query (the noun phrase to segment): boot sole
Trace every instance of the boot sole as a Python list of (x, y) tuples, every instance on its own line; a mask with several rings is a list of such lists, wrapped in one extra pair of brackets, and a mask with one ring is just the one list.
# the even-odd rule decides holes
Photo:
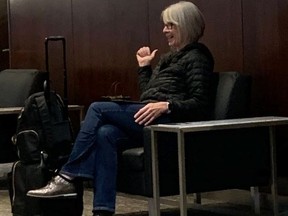
[(32, 194), (28, 194), (26, 195), (30, 197), (43, 198), (61, 198), (72, 197), (76, 197), (77, 195), (77, 193), (69, 193), (71, 194), (66, 194), (54, 195), (50, 195), (44, 196)]

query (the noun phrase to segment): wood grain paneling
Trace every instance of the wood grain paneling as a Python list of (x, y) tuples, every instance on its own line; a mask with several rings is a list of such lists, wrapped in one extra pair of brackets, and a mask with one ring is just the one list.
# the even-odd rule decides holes
[(8, 20), (7, 1), (5, 0), (0, 0), (0, 71), (5, 69), (9, 68), (9, 51), (6, 49), (9, 49), (8, 30)]
[[(72, 90), (74, 85), (73, 68), (71, 63), (73, 58), (72, 24), (71, 13), (71, 0), (53, 0), (49, 1), (41, 0), (27, 0), (23, 1), (19, 0), (14, 0), (10, 2), (10, 20), (11, 56), (11, 68), (35, 68), (41, 70), (45, 70), (44, 49), (44, 45), (45, 37), (53, 35), (61, 35), (65, 37), (67, 41), (67, 54), (69, 86), (69, 98), (72, 103), (74, 100)], [(62, 94), (63, 90), (62, 50), (60, 45), (53, 43), (50, 47), (50, 63), (52, 86), (55, 90)]]
[[(279, 0), (271, 1), (267, 0), (259, 1), (255, 1), (243, 0), (244, 53), (244, 70), (253, 76), (252, 95), (252, 102), (251, 106), (253, 115), (275, 115), (288, 116), (288, 76), (287, 72), (288, 64), (288, 56), (287, 52), (288, 48), (288, 25), (288, 0)], [(283, 176), (287, 176), (287, 165), (288, 139), (287, 128), (282, 128), (278, 133), (277, 153), (278, 157), (278, 166), (279, 174)]]
[(199, 8), (202, 12), (205, 18), (206, 22), (206, 27), (203, 39), (202, 40), (211, 50), (214, 56), (215, 60), (215, 71), (236, 71), (243, 72), (243, 55), (242, 32), (242, 11), (241, 0), (219, 0), (215, 1), (197, 0), (198, 1), (193, 1)]
[(288, 115), (288, 104), (285, 102), (288, 101), (288, 92), (287, 88), (288, 80), (287, 70), (288, 66), (288, 56), (287, 52), (288, 46), (288, 42), (287, 37), (288, 33), (288, 29), (287, 25), (288, 21), (288, 1), (282, 0), (277, 0), (273, 1), (265, 0), (258, 2), (246, 0), (243, 0), (243, 15), (244, 37), (244, 69), (253, 76), (253, 102), (252, 106), (253, 110), (256, 115)]
[[(139, 1), (127, 0), (120, 2), (116, 0), (102, 1), (85, 0), (61, 1), (28, 0), (24, 2), (19, 0), (12, 1), (10, 10), (11, 16), (12, 60), (11, 65), (15, 68), (44, 68), (43, 39), (46, 35), (60, 34), (67, 37), (68, 50), (69, 90), (73, 102), (87, 105), (94, 100), (98, 100), (102, 95), (117, 94), (130, 95), (134, 100), (139, 97), (137, 82), (137, 63), (135, 57), (136, 50), (140, 47), (146, 45), (160, 49), (154, 63), (156, 63), (160, 55), (168, 50), (167, 42), (162, 32), (163, 26), (160, 16), (162, 10), (175, 1), (169, 0), (143, 0)], [(195, 2), (203, 12), (206, 18), (207, 27), (203, 40), (211, 50), (215, 58), (215, 70), (242, 70), (241, 12), (240, 1), (234, 2), (222, 0), (216, 3), (199, 0)], [(57, 88), (61, 85), (59, 77), (60, 73), (55, 72), (53, 79)], [(114, 82), (119, 82), (117, 90), (111, 86)], [(55, 49), (58, 53), (60, 48)]]
[[(163, 25), (160, 19), (161, 11), (170, 4), (178, 1), (168, 0), (122, 0), (101, 0), (97, 1), (89, 0), (67, 0), (59, 1), (29, 0), (23, 1), (15, 0), (10, 2), (11, 42), (11, 64), (13, 68), (35, 68), (44, 69), (44, 37), (48, 35), (63, 35), (67, 38), (69, 81), (69, 89), (71, 93), (73, 102), (87, 105), (94, 100), (98, 100), (102, 95), (117, 94), (131, 95), (133, 99), (137, 99), (138, 94), (135, 52), (141, 46), (146, 45), (159, 49), (157, 58), (169, 49), (167, 42), (162, 32)], [(194, 2), (203, 13), (206, 19), (206, 31), (202, 40), (211, 50), (215, 58), (215, 71), (235, 70), (252, 75), (254, 79), (253, 88), (253, 109), (256, 114), (265, 114), (286, 115), (288, 93), (286, 89), (287, 78), (285, 70), (287, 64), (288, 28), (286, 24), (288, 20), (287, 5), (287, 0), (268, 1), (230, 0), (209, 1), (195, 0)], [(62, 73), (53, 73), (56, 79), (55, 87), (62, 85), (57, 77)], [(117, 90), (111, 87), (114, 82), (119, 82)], [(55, 53), (59, 51), (59, 47), (53, 47)]]
[[(74, 37), (75, 55), (74, 63), (76, 80), (76, 88), (79, 88), (77, 96), (79, 103), (87, 105), (91, 102), (99, 99), (104, 95), (130, 95), (134, 100), (138, 98), (137, 68), (138, 68), (135, 56), (137, 50), (143, 44), (147, 44), (148, 38), (147, 4), (145, 0), (124, 0), (120, 2), (117, 0), (100, 0), (96, 1), (92, 0), (73, 0)], [(112, 84), (116, 82), (120, 83), (114, 88)]]
[[(92, 101), (99, 100), (102, 95), (128, 95), (135, 99), (139, 96), (137, 81), (137, 64), (135, 53), (139, 47), (146, 45), (159, 49), (155, 63), (161, 54), (169, 50), (166, 39), (162, 33), (163, 25), (160, 19), (161, 11), (170, 4), (179, 1), (173, 0), (55, 0), (46, 1), (42, 0), (10, 0), (10, 27), (11, 51), (10, 55), (12, 68), (33, 68), (44, 69), (44, 38), (48, 35), (62, 35), (67, 38), (68, 70), (70, 102), (74, 103), (83, 104), (87, 107)], [(206, 31), (202, 40), (211, 50), (215, 59), (215, 71), (224, 71), (235, 70), (252, 75), (253, 80), (252, 91), (252, 109), (253, 115), (288, 115), (288, 92), (287, 88), (288, 76), (286, 71), (288, 67), (288, 24), (288, 0), (264, 0), (260, 1), (242, 0), (219, 0), (215, 1), (193, 0), (203, 13), (206, 19)], [(54, 88), (58, 89), (62, 87), (60, 56), (61, 48), (56, 44), (50, 49), (55, 59), (51, 59), (53, 72), (51, 76)], [(282, 152), (286, 153), (288, 149), (283, 148), (288, 140), (286, 133), (280, 131), (280, 143), (282, 143)], [(111, 84), (119, 82), (117, 88), (113, 88)], [(283, 155), (281, 160), (287, 156)]]

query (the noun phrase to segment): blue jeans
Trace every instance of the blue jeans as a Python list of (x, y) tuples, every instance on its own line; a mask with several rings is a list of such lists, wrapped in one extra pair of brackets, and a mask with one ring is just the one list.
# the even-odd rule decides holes
[[(133, 137), (142, 137), (143, 129), (144, 127), (134, 122), (134, 114), (146, 104), (142, 103), (106, 102), (95, 102), (90, 105), (83, 124), (75, 142), (72, 152), (68, 161), (59, 172), (74, 177), (93, 179), (94, 196), (93, 203), (93, 210), (107, 210), (113, 212), (115, 211), (116, 189), (117, 165), (117, 148), (120, 142)], [(162, 115), (153, 123), (166, 123), (170, 122), (169, 115)]]

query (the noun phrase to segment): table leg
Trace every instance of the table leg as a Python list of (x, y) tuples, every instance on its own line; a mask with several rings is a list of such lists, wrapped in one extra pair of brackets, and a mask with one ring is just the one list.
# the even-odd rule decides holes
[(250, 187), (250, 191), (252, 199), (253, 199), (254, 211), (254, 212), (256, 215), (260, 215), (260, 198), (259, 187)]
[(180, 215), (183, 216), (187, 216), (187, 200), (186, 187), (186, 183), (185, 156), (185, 146), (184, 133), (181, 131), (180, 130), (177, 134), (178, 144), (178, 155), (179, 173), (179, 180), (180, 198)]
[(155, 132), (152, 128), (151, 133), (151, 142), (152, 160), (152, 172), (153, 190), (153, 200), (154, 206), (152, 210), (153, 211), (152, 215), (148, 215), (151, 216), (160, 216), (160, 200), (159, 183), (159, 179), (158, 160), (158, 145), (157, 132)]
[(80, 126), (81, 124), (84, 119), (84, 108), (81, 108), (80, 111), (79, 116)]
[(273, 204), (273, 208), (274, 216), (278, 216), (279, 215), (278, 202), (278, 195), (277, 176), (277, 167), (276, 156), (276, 152), (275, 133), (275, 127), (271, 126), (270, 125), (269, 130), (270, 145), (271, 161), (271, 181), (272, 179), (271, 188), (272, 198)]

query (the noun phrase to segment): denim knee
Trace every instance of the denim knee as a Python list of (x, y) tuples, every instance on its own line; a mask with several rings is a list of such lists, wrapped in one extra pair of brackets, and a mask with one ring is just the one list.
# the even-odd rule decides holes
[(125, 133), (120, 129), (116, 126), (108, 124), (107, 124), (100, 127), (97, 132), (97, 141), (99, 146), (103, 145), (103, 144), (107, 145), (107, 143), (113, 144), (113, 147), (119, 141), (123, 139), (127, 139), (127, 137)]

